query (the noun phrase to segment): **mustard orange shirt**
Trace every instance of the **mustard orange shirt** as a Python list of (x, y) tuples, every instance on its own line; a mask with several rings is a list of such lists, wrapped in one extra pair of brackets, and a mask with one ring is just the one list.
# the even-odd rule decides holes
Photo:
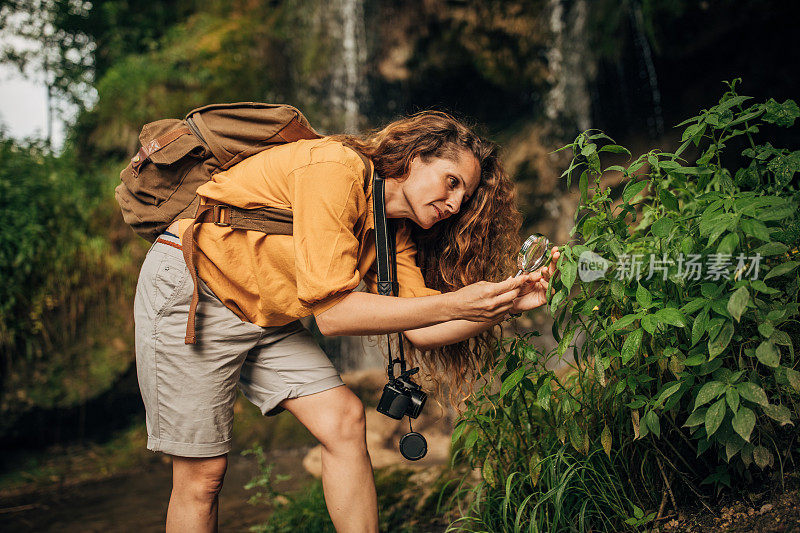
[[(310, 314), (318, 314), (336, 304), (364, 280), (370, 292), (376, 292), (375, 252), (371, 168), (366, 172), (363, 160), (355, 151), (334, 140), (324, 138), (294, 142), (263, 151), (214, 176), (212, 180), (197, 189), (202, 200), (211, 199), (242, 208), (272, 207), (291, 210), (293, 214), (293, 235), (272, 235), (256, 231), (238, 230), (207, 223), (198, 225), (196, 232), (198, 274), (223, 303), (242, 319), (264, 327), (282, 325)], [(426, 296), (440, 293), (425, 286), (422, 274), (416, 263), (416, 248), (410, 236), (409, 222), (403, 221), (397, 232), (397, 276), (400, 297)], [(181, 220), (178, 235), (182, 234), (191, 220)]]

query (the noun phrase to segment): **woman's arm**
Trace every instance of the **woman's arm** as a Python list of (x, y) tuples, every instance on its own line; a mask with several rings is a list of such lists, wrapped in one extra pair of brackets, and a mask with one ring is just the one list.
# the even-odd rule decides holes
[(504, 313), (501, 317), (488, 321), (478, 322), (463, 320), (452, 320), (427, 327), (404, 331), (405, 337), (419, 350), (430, 350), (465, 340), (478, 335), (500, 323), (507, 318), (508, 313)]
[[(505, 314), (497, 319), (479, 322), (460, 320), (453, 320), (418, 329), (410, 330), (404, 332), (407, 339), (419, 349), (428, 350), (463, 341), (478, 335), (502, 322), (506, 318)], [(550, 278), (556, 273), (556, 264), (560, 256), (559, 248), (553, 247), (553, 258), (549, 265), (526, 277), (526, 281), (520, 286), (519, 295), (514, 301), (508, 313), (523, 312), (537, 307), (547, 302), (546, 292)]]
[(486, 328), (488, 322), (502, 319), (513, 306), (514, 299), (520, 295), (528, 276), (520, 276), (497, 283), (479, 282), (449, 293), (438, 295), (413, 298), (399, 298), (359, 292), (352, 292), (336, 304), (315, 317), (320, 331), (325, 335), (368, 335), (412, 330), (452, 321), (472, 322)]

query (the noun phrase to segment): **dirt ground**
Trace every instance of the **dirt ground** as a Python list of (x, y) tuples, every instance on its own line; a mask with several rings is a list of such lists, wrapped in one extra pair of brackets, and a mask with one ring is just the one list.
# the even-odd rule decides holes
[(763, 487), (739, 497), (723, 497), (719, 505), (712, 506), (712, 512), (704, 508), (682, 510), (677, 516), (667, 517), (660, 521), (659, 526), (653, 529), (652, 533), (670, 532), (695, 533), (800, 533), (800, 472), (785, 475), (784, 481), (786, 490), (782, 493), (780, 484), (777, 480), (772, 487)]

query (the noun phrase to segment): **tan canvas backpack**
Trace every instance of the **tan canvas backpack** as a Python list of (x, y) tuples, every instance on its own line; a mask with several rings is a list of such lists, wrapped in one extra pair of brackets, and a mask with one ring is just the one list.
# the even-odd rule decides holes
[[(289, 105), (244, 102), (240, 103), (206, 105), (189, 112), (184, 119), (166, 119), (146, 124), (140, 134), (141, 148), (120, 175), (121, 182), (114, 191), (124, 219), (140, 236), (152, 242), (177, 218), (196, 218), (199, 202), (195, 190), (217, 173), (227, 169), (246, 158), (273, 146), (302, 139), (320, 138), (299, 110)], [(287, 222), (271, 213), (254, 210), (231, 210), (224, 213), (230, 225), (247, 229), (262, 229), (261, 221)], [(240, 220), (250, 225), (241, 227)]]
[(152, 243), (177, 218), (194, 218), (182, 237), (182, 250), (194, 284), (193, 296), (191, 301), (185, 342), (190, 345), (196, 343), (195, 320), (199, 297), (194, 234), (197, 224), (209, 223), (274, 234), (292, 235), (292, 211), (274, 208), (242, 209), (219, 203), (200, 204), (196, 189), (217, 173), (227, 169), (250, 156), (274, 146), (303, 139), (320, 138), (301, 112), (289, 105), (244, 102), (228, 104), (212, 104), (193, 110), (183, 119), (166, 119), (146, 124), (140, 133), (141, 148), (121, 174), (121, 182), (114, 191), (124, 219), (140, 235)]

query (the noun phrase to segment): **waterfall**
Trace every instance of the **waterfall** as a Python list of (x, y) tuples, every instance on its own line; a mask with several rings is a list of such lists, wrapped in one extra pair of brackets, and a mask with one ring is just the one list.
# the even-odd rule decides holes
[(654, 63), (652, 57), (652, 52), (647, 38), (644, 32), (644, 25), (641, 4), (636, 0), (632, 0), (630, 12), (631, 24), (634, 31), (633, 40), (640, 53), (640, 78), (648, 80), (652, 109), (652, 115), (648, 117), (648, 127), (651, 137), (656, 138), (664, 133), (664, 124), (661, 103), (661, 97)]
[(587, 38), (588, 7), (586, 0), (548, 0), (549, 26), (553, 41), (546, 55), (548, 62), (551, 88), (546, 98), (545, 114), (550, 120), (559, 122), (568, 129), (577, 128), (582, 131), (591, 127), (591, 98), (588, 84), (595, 78), (596, 66)]
[(333, 110), (342, 118), (338, 121), (345, 133), (357, 133), (360, 128), (360, 102), (363, 102), (367, 95), (366, 81), (364, 75), (366, 60), (366, 34), (364, 18), (363, 0), (335, 0), (331, 3), (330, 32), (333, 42), (339, 45), (340, 49), (332, 49), (331, 82), (331, 92), (330, 97)]

